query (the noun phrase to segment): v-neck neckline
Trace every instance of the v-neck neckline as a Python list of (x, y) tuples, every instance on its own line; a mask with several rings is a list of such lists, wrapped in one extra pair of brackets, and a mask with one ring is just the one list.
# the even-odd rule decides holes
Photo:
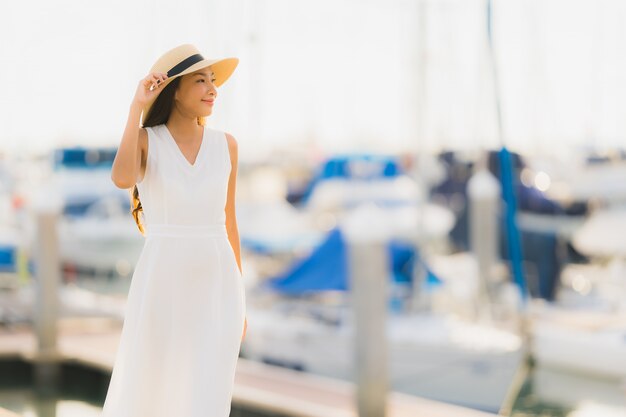
[(164, 122), (163, 126), (170, 140), (176, 149), (176, 152), (182, 160), (182, 161), (188, 168), (192, 169), (197, 167), (201, 161), (201, 157), (203, 152), (204, 144), (206, 140), (206, 126), (203, 126), (203, 130), (201, 142), (199, 147), (193, 164), (187, 159), (174, 138), (166, 124)]

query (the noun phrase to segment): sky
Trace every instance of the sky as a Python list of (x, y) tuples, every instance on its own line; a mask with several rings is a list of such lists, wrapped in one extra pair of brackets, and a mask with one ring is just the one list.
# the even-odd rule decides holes
[(574, 146), (620, 146), (625, 142), (626, 122), (626, 2), (618, 0), (494, 0), (494, 50), (504, 136), (499, 136), (495, 109), (494, 78), (488, 52), (484, 0), (232, 0), (134, 1), (111, 0), (106, 2), (68, 0), (9, 2), (0, 15), (0, 77), (5, 81), (0, 98), (0, 151), (19, 154), (44, 151), (59, 146), (118, 146), (136, 87), (160, 54), (182, 43), (194, 43), (206, 57), (238, 57), (241, 63), (229, 81), (220, 87), (209, 126), (232, 133), (239, 140), (241, 158), (262, 158), (278, 148), (297, 147), (331, 153), (358, 150), (398, 152), (499, 146), (502, 141), (514, 148), (547, 153)]

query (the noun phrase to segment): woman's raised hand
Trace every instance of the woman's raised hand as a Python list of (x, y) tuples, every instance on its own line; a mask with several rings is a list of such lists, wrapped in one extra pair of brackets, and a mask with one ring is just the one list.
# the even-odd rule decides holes
[(154, 72), (149, 74), (139, 82), (136, 93), (134, 98), (134, 102), (135, 102), (143, 107), (155, 97), (159, 93), (159, 89), (163, 83), (168, 77), (165, 73)]

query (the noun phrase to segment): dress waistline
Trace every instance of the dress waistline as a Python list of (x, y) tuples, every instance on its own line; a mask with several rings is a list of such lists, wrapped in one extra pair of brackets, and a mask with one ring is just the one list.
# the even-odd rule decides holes
[(162, 224), (148, 224), (145, 228), (145, 233), (146, 237), (153, 236), (187, 237), (214, 237), (227, 236), (227, 232), (225, 224), (199, 225)]

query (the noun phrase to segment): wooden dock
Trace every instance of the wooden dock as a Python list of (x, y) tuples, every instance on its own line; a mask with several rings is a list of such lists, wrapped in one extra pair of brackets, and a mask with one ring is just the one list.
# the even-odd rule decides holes
[[(357, 417), (354, 397), (355, 385), (350, 382), (319, 376), (239, 358), (237, 368), (233, 398), (233, 403), (248, 408), (284, 414), (296, 417)], [(58, 349), (58, 358), (66, 362), (75, 362), (108, 372), (112, 370), (121, 330), (120, 323), (104, 319), (65, 319), (59, 322)], [(396, 392), (389, 392), (387, 417), (492, 417), (496, 415), (416, 397)], [(0, 330), (0, 357), (18, 357), (31, 361), (35, 356), (37, 342), (32, 329), (25, 327), (10, 331)], [(19, 417), (14, 414), (0, 410), (0, 417)]]

